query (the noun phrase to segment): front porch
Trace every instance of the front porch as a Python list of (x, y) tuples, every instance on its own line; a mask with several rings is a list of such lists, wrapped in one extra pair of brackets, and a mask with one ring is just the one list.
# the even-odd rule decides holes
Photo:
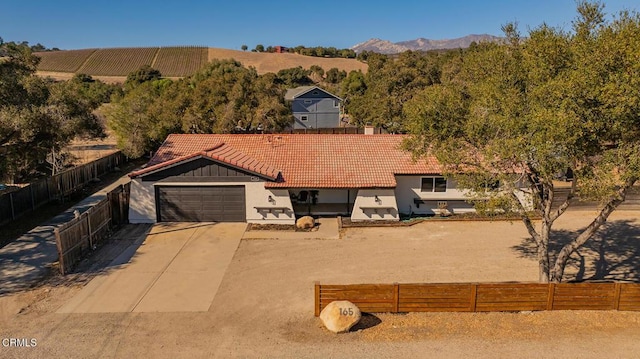
[(317, 215), (326, 216), (331, 215), (350, 216), (353, 208), (353, 203), (320, 203), (316, 204), (306, 203), (294, 203), (293, 206), (294, 211), (296, 214), (301, 216), (306, 215)]
[(294, 212), (298, 216), (310, 215), (333, 216), (339, 215), (342, 216), (350, 216), (353, 210), (354, 205), (358, 190), (356, 189), (290, 189), (289, 192)]

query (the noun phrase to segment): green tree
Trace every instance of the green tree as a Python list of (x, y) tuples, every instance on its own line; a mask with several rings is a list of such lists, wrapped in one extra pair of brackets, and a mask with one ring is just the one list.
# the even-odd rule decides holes
[(323, 68), (317, 65), (313, 65), (308, 69), (310, 70), (310, 74), (312, 78), (315, 82), (321, 82), (324, 78), (325, 72)]
[(159, 92), (152, 82), (146, 82), (132, 88), (124, 96), (105, 110), (109, 128), (116, 134), (118, 147), (128, 156), (135, 158), (140, 157), (153, 148), (153, 137), (150, 135), (156, 125), (151, 110), (152, 106), (159, 96)]
[(97, 108), (102, 104), (110, 102), (112, 96), (121, 94), (122, 90), (121, 86), (114, 84), (108, 84), (101, 81), (93, 79), (90, 75), (82, 74), (76, 74), (71, 80), (60, 83), (68, 87), (83, 99), (90, 102), (89, 103), (92, 108)]
[(284, 86), (279, 78), (272, 73), (259, 76), (254, 68), (244, 68), (240, 62), (232, 60), (214, 60), (194, 75), (175, 82), (168, 79), (163, 79), (145, 82), (133, 88), (122, 96), (116, 98), (106, 111), (110, 127), (117, 135), (119, 147), (129, 156), (138, 157), (158, 147), (169, 133), (225, 133), (241, 131), (254, 131), (259, 129), (277, 132), (290, 125), (291, 117), (290, 108), (284, 104)]
[(408, 101), (417, 93), (427, 87), (439, 82), (439, 76), (442, 59), (441, 55), (433, 55), (429, 56), (416, 52), (407, 51), (399, 55), (396, 60), (391, 59), (384, 55), (373, 53), (367, 54), (367, 61), (369, 68), (365, 77), (366, 89), (364, 93), (351, 96), (350, 100), (345, 106), (348, 113), (355, 119), (355, 123), (362, 125), (368, 124), (385, 128), (391, 132), (402, 132), (406, 130), (405, 117), (403, 110), (404, 104)]
[(298, 66), (298, 67), (280, 70), (277, 74), (277, 76), (280, 82), (289, 87), (294, 87), (308, 85), (312, 84), (313, 82), (309, 77), (311, 71)]
[(155, 69), (148, 65), (144, 65), (136, 71), (129, 73), (125, 82), (124, 85), (127, 90), (131, 89), (143, 83), (160, 79), (162, 75), (159, 70)]
[(26, 42), (18, 44), (13, 42), (5, 43), (0, 38), (0, 154), (0, 176), (3, 182), (24, 182), (37, 175), (40, 164), (44, 163), (47, 155), (58, 153), (76, 136), (99, 136), (103, 134), (97, 118), (92, 112), (98, 106), (64, 82), (58, 83), (35, 76), (35, 69), (39, 58), (32, 55), (31, 50)]
[[(636, 60), (640, 49), (640, 17), (636, 14), (623, 13), (611, 24), (605, 23), (601, 4), (580, 2), (572, 34), (543, 25), (529, 32), (529, 40), (522, 42), (514, 25), (506, 25), (504, 29), (507, 39), (506, 44), (480, 44), (462, 56), (462, 60), (443, 82), (423, 90), (407, 104), (405, 111), (410, 121), (411, 139), (404, 144), (418, 156), (429, 153), (435, 155), (443, 165), (447, 175), (455, 178), (461, 186), (475, 190), (476, 199), (488, 204), (488, 209), (507, 208), (518, 212), (537, 250), (540, 281), (561, 282), (570, 255), (588, 241), (613, 211), (624, 199), (627, 192), (640, 179), (640, 85), (640, 66)], [(557, 251), (548, 246), (554, 223), (569, 207), (578, 190), (581, 198), (599, 200), (602, 206), (589, 225)], [(575, 174), (570, 196), (558, 207), (553, 207), (555, 178), (569, 167)], [(535, 224), (528, 209), (530, 205), (542, 218), (539, 225)], [(500, 188), (493, 189), (487, 185), (500, 182)]]
[(248, 48), (248, 46), (244, 44), (241, 46), (241, 50), (244, 51), (246, 51)]
[(337, 84), (343, 81), (347, 76), (347, 74), (345, 70), (340, 70), (336, 68), (332, 68), (327, 71), (326, 76), (326, 81), (329, 83), (333, 84)]
[(264, 52), (265, 50), (264, 46), (261, 44), (257, 44), (255, 48), (256, 52)]

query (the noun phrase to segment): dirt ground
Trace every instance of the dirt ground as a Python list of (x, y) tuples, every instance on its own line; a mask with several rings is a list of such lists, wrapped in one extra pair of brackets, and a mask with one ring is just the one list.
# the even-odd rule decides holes
[[(326, 283), (508, 281), (536, 281), (538, 271), (522, 224), (515, 222), (440, 222), (432, 221), (410, 227), (392, 228), (355, 228), (345, 230), (341, 239), (314, 240), (242, 240), (208, 312), (59, 314), (54, 312), (76, 294), (91, 275), (91, 271), (62, 279), (53, 275), (46, 284), (29, 291), (0, 298), (0, 338), (35, 338), (38, 346), (27, 348), (8, 348), (0, 345), (0, 358), (68, 357), (117, 358), (146, 356), (162, 358), (239, 357), (293, 358), (310, 357), (352, 358), (357, 357), (394, 358), (398, 357), (477, 358), (517, 357), (522, 358), (635, 358), (640, 350), (640, 312), (586, 311), (515, 313), (435, 313), (379, 314), (366, 316), (358, 330), (342, 335), (334, 335), (323, 329), (318, 319), (313, 316), (313, 282), (317, 280)], [(622, 211), (613, 214), (601, 235), (575, 257), (566, 278), (638, 280), (640, 269), (640, 212)], [(589, 222), (590, 211), (573, 211), (557, 221), (563, 237), (570, 236)]]

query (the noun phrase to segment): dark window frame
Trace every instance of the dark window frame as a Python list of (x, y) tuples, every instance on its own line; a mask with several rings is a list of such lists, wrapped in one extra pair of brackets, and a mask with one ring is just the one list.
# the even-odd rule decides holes
[(447, 181), (445, 177), (437, 176), (432, 176), (428, 177), (421, 177), (421, 192), (426, 193), (443, 193), (447, 191)]

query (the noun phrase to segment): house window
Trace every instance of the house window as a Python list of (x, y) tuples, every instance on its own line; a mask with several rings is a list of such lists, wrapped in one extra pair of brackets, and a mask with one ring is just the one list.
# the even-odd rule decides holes
[(425, 177), (421, 179), (421, 192), (446, 192), (447, 187), (447, 183), (446, 178), (442, 177)]
[(301, 116), (301, 121), (306, 121), (308, 120), (308, 116), (304, 115)]
[(304, 103), (306, 104), (310, 104), (313, 102), (310, 100), (304, 100)]
[(335, 108), (339, 108), (339, 102), (338, 100), (334, 100), (334, 106)]

